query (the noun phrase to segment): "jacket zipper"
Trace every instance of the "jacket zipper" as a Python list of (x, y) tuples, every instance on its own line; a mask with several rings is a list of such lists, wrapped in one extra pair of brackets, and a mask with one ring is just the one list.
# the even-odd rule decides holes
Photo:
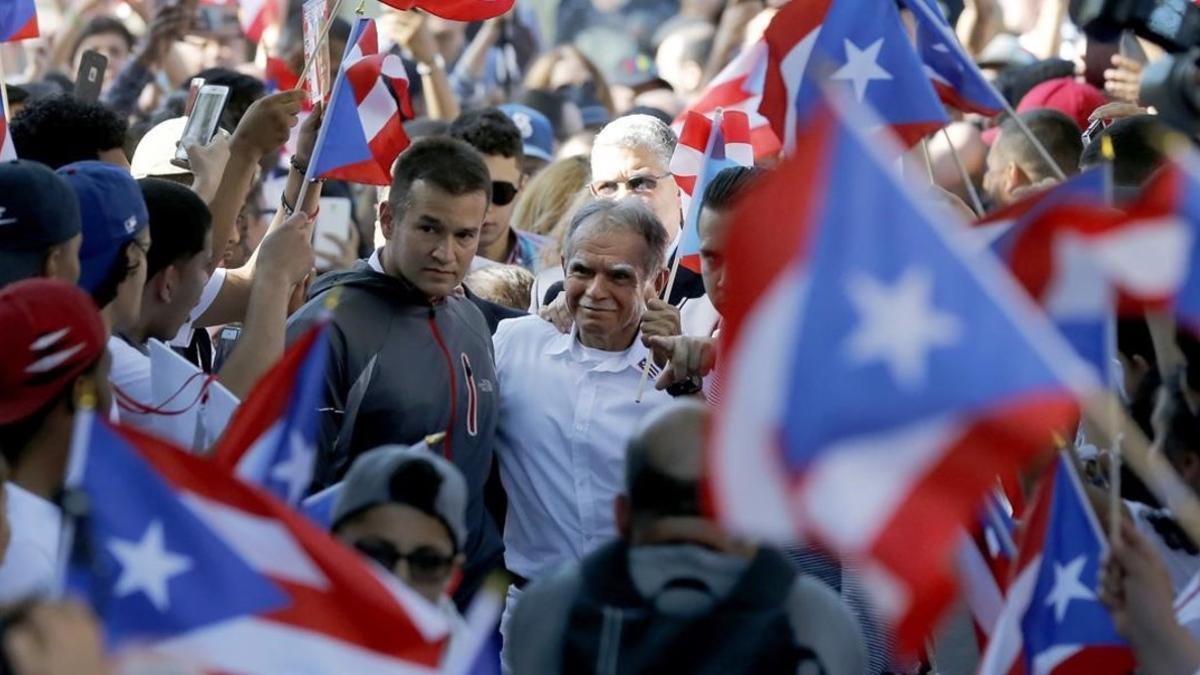
[(450, 388), (450, 400), (451, 404), (449, 420), (445, 433), (445, 438), (443, 442), (443, 453), (446, 458), (452, 460), (452, 433), (456, 422), (457, 404), (457, 398), (456, 371), (448, 349), (436, 322), (436, 317), (434, 308), (430, 306), (428, 319), (434, 338), (444, 357), (449, 376)]

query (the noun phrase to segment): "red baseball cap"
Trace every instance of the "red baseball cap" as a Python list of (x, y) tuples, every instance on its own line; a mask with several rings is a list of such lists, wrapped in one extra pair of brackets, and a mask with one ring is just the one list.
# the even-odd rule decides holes
[[(1076, 122), (1081, 132), (1089, 126), (1089, 116), (1097, 108), (1107, 103), (1108, 99), (1100, 90), (1089, 84), (1077, 81), (1073, 76), (1045, 80), (1029, 90), (1016, 106), (1016, 112), (1021, 113), (1036, 109), (1052, 109), (1062, 112)], [(999, 127), (994, 127), (983, 132), (983, 139), (988, 145), (992, 144), (999, 133)]]
[(62, 393), (77, 377), (95, 364), (106, 348), (107, 332), (91, 296), (76, 286), (55, 279), (35, 278), (17, 282), (0, 289), (0, 377), (0, 424), (8, 424), (29, 417)]

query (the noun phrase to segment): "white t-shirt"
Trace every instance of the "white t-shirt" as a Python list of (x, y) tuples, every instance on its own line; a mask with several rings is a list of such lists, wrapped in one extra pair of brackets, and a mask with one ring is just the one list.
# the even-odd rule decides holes
[(173, 339), (168, 343), (173, 347), (185, 348), (190, 345), (193, 331), (193, 325), (210, 307), (219, 293), (226, 278), (227, 272), (226, 268), (217, 268), (206, 284), (195, 307), (190, 312), (187, 320)]
[(62, 523), (60, 511), (55, 505), (10, 481), (5, 485), (12, 538), (0, 569), (0, 604), (8, 604), (36, 595), (45, 595), (53, 592), (58, 565), (59, 543)]
[(1176, 593), (1183, 591), (1200, 569), (1200, 555), (1189, 553), (1181, 548), (1173, 548), (1168, 544), (1152, 522), (1152, 518), (1172, 518), (1168, 511), (1156, 509), (1139, 502), (1126, 501), (1125, 505), (1129, 510), (1134, 524), (1138, 531), (1154, 545), (1166, 567)]
[[(114, 403), (127, 397), (146, 405), (152, 405), (154, 401), (151, 373), (151, 362), (149, 356), (131, 345), (119, 336), (114, 335), (109, 338), (108, 347), (112, 362), (109, 379), (114, 389)], [(150, 429), (151, 416), (143, 414), (118, 406), (118, 418), (121, 423), (136, 426), (143, 429)]]

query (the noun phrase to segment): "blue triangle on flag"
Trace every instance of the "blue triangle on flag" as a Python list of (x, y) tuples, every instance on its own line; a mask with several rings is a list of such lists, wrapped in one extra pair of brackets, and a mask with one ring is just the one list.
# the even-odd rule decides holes
[(71, 589), (86, 598), (103, 622), (108, 642), (113, 647), (173, 636), (232, 618), (274, 611), (287, 605), (289, 597), (267, 578), (254, 570), (184, 503), (181, 495), (145, 462), (119, 433), (97, 418), (92, 421), (80, 483), (71, 485), (88, 495), (89, 513), (77, 522), (67, 583)]
[(364, 132), (353, 90), (349, 83), (344, 79), (344, 72), (339, 74), (340, 81), (334, 84), (334, 92), (329, 103), (323, 124), (327, 127), (322, 138), (320, 147), (314, 150), (316, 157), (312, 172), (313, 176), (319, 177), (327, 172), (346, 166), (373, 159), (373, 155)]

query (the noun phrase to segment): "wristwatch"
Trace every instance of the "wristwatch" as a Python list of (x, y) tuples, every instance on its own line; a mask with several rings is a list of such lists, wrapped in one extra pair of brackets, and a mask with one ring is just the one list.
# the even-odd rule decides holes
[(667, 387), (666, 392), (673, 397), (690, 396), (696, 395), (702, 392), (702, 385), (703, 381), (701, 377), (693, 375), (684, 380), (678, 381)]

